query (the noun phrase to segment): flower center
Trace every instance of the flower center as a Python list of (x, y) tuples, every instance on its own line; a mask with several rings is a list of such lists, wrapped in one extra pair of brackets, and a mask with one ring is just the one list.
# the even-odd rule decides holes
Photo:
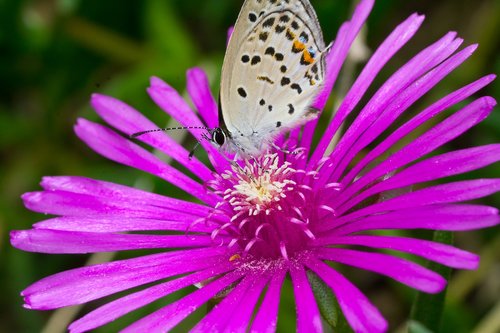
[(293, 180), (289, 179), (296, 171), (290, 167), (290, 163), (285, 162), (280, 166), (278, 166), (279, 160), (277, 154), (266, 156), (261, 163), (253, 164), (246, 160), (246, 165), (242, 168), (235, 166), (221, 176), (227, 180), (231, 180), (236, 183), (224, 192), (224, 199), (233, 207), (234, 211), (252, 216), (256, 216), (263, 212), (268, 216), (274, 209), (283, 210), (279, 202), (287, 197), (286, 192), (293, 190), (296, 184)]
[(216, 211), (230, 217), (230, 222), (223, 224), (212, 233), (212, 238), (221, 237), (223, 244), (232, 247), (237, 247), (242, 257), (248, 255), (255, 259), (274, 258), (288, 259), (307, 249), (310, 241), (315, 239), (315, 227), (318, 221), (334, 216), (333, 209), (324, 204), (325, 198), (330, 199), (332, 193), (314, 193), (311, 186), (315, 179), (315, 172), (308, 173), (293, 167), (296, 157), (290, 156), (290, 162), (281, 160), (278, 154), (269, 154), (257, 159), (246, 160), (244, 166), (234, 166), (220, 175), (216, 176), (215, 180), (208, 184), (224, 199), (216, 206)]

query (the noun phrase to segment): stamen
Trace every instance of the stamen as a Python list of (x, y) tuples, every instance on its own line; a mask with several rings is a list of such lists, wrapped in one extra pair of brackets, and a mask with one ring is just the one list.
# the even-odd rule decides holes
[(306, 204), (307, 201), (305, 196), (302, 192), (298, 191), (299, 192), (296, 192), (298, 196), (302, 199), (304, 205), (305, 204)]
[[(235, 249), (245, 262), (254, 257), (267, 256), (271, 259), (293, 260), (311, 240), (316, 240), (314, 233), (316, 225), (310, 225), (310, 214), (318, 215), (317, 220), (323, 217), (330, 217), (334, 209), (326, 205), (320, 205), (323, 201), (320, 193), (313, 189), (314, 178), (318, 176), (318, 172), (293, 168), (295, 159), (291, 159), (292, 163), (283, 160), (282, 154), (277, 153), (265, 155), (259, 158), (253, 158), (245, 160), (220, 175), (216, 175), (213, 184), (213, 188), (221, 193), (224, 199), (216, 206), (220, 221), (215, 221), (217, 229), (212, 231), (211, 238), (218, 241), (222, 240), (225, 246)], [(339, 183), (330, 183), (327, 188), (338, 190)], [(318, 208), (329, 213), (318, 214)]]
[(243, 227), (249, 222), (250, 222), (250, 219), (246, 218), (245, 219), (241, 221), (238, 227), (241, 231)]
[(305, 225), (307, 224), (303, 221), (296, 218), (294, 218), (292, 217), (289, 221), (292, 223), (299, 225)]
[[(224, 191), (224, 199), (236, 212), (247, 212), (249, 217), (253, 216), (257, 216), (263, 212), (267, 215), (270, 215), (274, 209), (282, 210), (276, 203), (288, 197), (286, 193), (295, 190), (296, 183), (290, 178), (295, 172), (290, 163), (286, 162), (280, 165), (279, 154), (268, 154), (260, 160), (261, 167), (256, 167), (258, 160), (246, 160), (244, 165), (243, 172), (234, 167), (232, 171), (227, 173), (233, 177), (224, 177), (224, 179), (234, 184), (233, 187), (229, 188)], [(237, 215), (232, 221), (236, 220), (241, 215)]]
[(325, 186), (325, 188), (330, 189), (328, 188), (333, 188), (337, 190), (341, 190), (342, 188), (342, 184), (337, 182), (330, 182), (332, 183), (327, 183)]
[(237, 245), (238, 239), (239, 238), (232, 238), (228, 245), (228, 248), (232, 248), (236, 243)]
[(254, 246), (257, 241), (261, 241), (260, 240), (259, 238), (253, 238), (246, 246), (244, 250), (244, 253), (247, 254), (249, 253), (250, 249)]
[(303, 184), (299, 185), (300, 188), (307, 190), (312, 192), (313, 190), (310, 186)]
[(258, 227), (255, 232), (255, 237), (258, 237), (262, 229), (266, 227), (271, 228), (272, 228), (270, 224), (266, 223), (267, 224), (263, 224)]
[(307, 237), (308, 236), (311, 240), (315, 240), (316, 238), (315, 236), (309, 228), (305, 227), (304, 230), (303, 230)]
[(244, 212), (240, 212), (242, 211), (239, 212), (232, 216), (230, 221), (233, 222), (238, 219), (238, 218), (244, 214)]
[(318, 208), (325, 210), (335, 215), (336, 213), (335, 209), (334, 209), (331, 207), (327, 205), (323, 204), (324, 205), (319, 205)]
[(292, 209), (295, 211), (300, 218), (303, 218), (303, 215), (301, 211), (298, 207), (293, 207)]
[(288, 261), (289, 259), (288, 254), (286, 249), (286, 245), (284, 241), (281, 241), (280, 244), (280, 251), (283, 258)]

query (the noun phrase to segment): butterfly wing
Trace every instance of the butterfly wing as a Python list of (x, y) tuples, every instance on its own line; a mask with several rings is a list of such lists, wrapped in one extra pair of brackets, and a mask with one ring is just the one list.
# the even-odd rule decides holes
[(308, 0), (246, 0), (240, 13), (228, 46), (222, 72), (221, 93), (221, 110), (225, 126), (236, 142), (239, 137), (249, 140), (258, 140), (255, 145), (271, 141), (275, 135), (287, 129), (293, 128), (314, 116), (314, 112), (309, 109), (323, 82), (324, 72), (324, 56), (325, 46), (321, 30), (315, 13)]

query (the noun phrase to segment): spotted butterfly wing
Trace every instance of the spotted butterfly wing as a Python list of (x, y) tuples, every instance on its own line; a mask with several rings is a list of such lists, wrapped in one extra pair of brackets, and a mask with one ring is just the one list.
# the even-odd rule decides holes
[(323, 82), (325, 66), (324, 60), (325, 46), (321, 30), (315, 13), (308, 0), (245, 0), (228, 45), (222, 71), (220, 98), (220, 105), (224, 130), (227, 137), (227, 149), (237, 153), (241, 156), (255, 156), (267, 149), (278, 134), (295, 127), (316, 116), (317, 111), (310, 107)]

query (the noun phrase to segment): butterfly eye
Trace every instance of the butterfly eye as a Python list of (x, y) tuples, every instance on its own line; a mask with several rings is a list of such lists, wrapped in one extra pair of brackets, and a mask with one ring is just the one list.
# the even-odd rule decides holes
[(216, 144), (220, 146), (224, 145), (226, 138), (226, 137), (222, 129), (221, 128), (217, 128), (212, 134), (212, 141), (216, 143)]

